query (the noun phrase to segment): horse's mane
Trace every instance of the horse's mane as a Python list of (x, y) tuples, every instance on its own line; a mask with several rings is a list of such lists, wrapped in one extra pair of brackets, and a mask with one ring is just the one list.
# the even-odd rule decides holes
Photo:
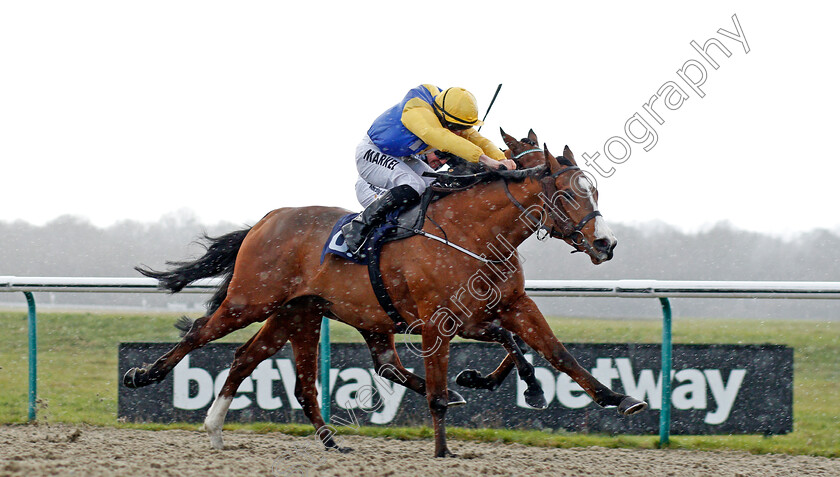
[(451, 171), (446, 172), (424, 173), (424, 175), (436, 178), (434, 185), (436, 189), (440, 191), (468, 189), (480, 184), (489, 183), (503, 180), (509, 182), (521, 182), (529, 178), (540, 178), (545, 172), (545, 165), (525, 169), (507, 170), (490, 170), (479, 164), (469, 163), (465, 161), (455, 166)]
[(493, 180), (499, 179), (500, 178), (508, 181), (517, 182), (521, 182), (529, 178), (538, 178), (545, 174), (546, 165), (542, 164), (531, 168), (512, 170), (506, 170), (502, 171), (494, 170), (488, 172), (495, 176)]

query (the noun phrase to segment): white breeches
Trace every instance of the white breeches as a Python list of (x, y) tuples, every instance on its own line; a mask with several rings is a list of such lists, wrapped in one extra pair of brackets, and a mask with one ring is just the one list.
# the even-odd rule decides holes
[(356, 191), (357, 197), (362, 206), (366, 207), (377, 198), (387, 191), (399, 185), (410, 185), (419, 195), (423, 193), (427, 186), (432, 182), (433, 178), (421, 176), (423, 172), (434, 170), (421, 160), (409, 156), (403, 157), (396, 157), (384, 154), (366, 135), (356, 150), (356, 163), (359, 176), (356, 185)]

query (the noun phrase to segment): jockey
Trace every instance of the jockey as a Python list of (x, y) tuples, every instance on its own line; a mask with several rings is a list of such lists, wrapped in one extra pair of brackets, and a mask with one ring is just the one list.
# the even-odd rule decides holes
[(495, 170), (501, 165), (511, 170), (516, 168), (514, 161), (506, 159), (502, 151), (489, 140), (480, 135), (473, 126), (481, 126), (475, 96), (463, 88), (454, 87), (441, 91), (435, 86), (424, 84), (410, 90), (400, 103), (387, 110), (377, 118), (356, 150), (356, 163), (359, 176), (356, 186), (357, 197), (366, 210), (341, 229), (349, 250), (357, 253), (369, 232), (393, 210), (401, 206), (409, 207), (419, 202), (420, 196), (433, 179), (422, 176), (423, 172), (432, 171), (446, 162), (434, 155), (435, 150), (451, 153), (471, 162), (479, 162)]

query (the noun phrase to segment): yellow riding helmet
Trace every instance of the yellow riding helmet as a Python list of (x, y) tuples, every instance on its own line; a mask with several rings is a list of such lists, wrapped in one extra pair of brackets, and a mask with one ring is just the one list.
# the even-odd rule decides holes
[(484, 122), (478, 119), (478, 111), (476, 99), (470, 92), (463, 88), (457, 87), (451, 87), (440, 93), (434, 99), (434, 108), (444, 121), (465, 126), (481, 126)]

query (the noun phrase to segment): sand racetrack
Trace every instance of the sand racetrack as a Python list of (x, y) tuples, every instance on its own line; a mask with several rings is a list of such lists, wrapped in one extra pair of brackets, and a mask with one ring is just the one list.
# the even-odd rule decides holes
[(840, 459), (779, 455), (755, 455), (739, 452), (707, 452), (664, 450), (639, 450), (598, 448), (556, 449), (529, 447), (513, 444), (450, 441), (450, 447), (459, 458), (432, 459), (433, 442), (427, 440), (411, 441), (338, 435), (337, 442), (355, 449), (349, 455), (323, 451), (313, 445), (312, 438), (273, 434), (225, 431), (226, 447), (223, 451), (211, 450), (204, 432), (178, 430), (149, 431), (52, 424), (0, 426), (0, 476), (83, 475), (268, 475), (453, 475), (563, 475), (646, 476), (650, 475), (783, 476), (840, 476)]

